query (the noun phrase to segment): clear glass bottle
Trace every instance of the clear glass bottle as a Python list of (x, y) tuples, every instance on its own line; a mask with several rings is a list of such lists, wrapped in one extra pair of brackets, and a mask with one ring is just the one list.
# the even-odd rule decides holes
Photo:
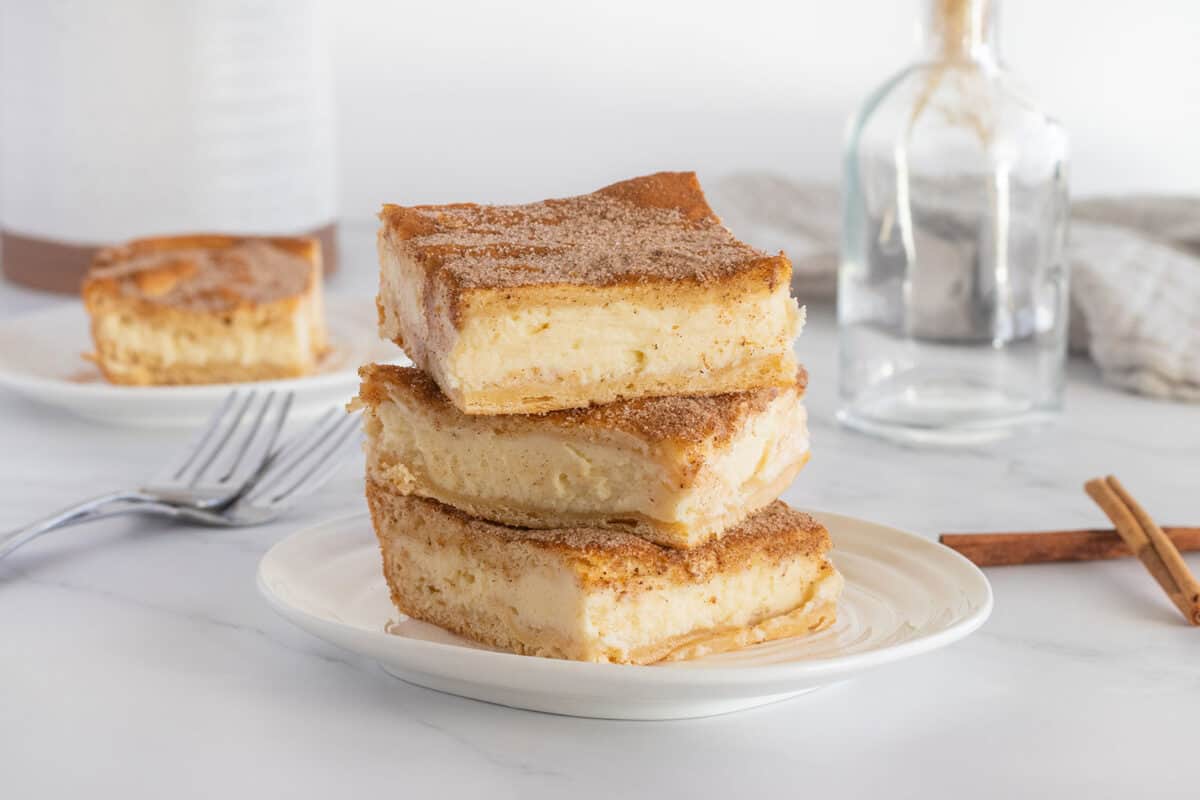
[(1002, 435), (1023, 424), (1040, 420), (1061, 407), (1067, 324), (1067, 264), (1064, 253), (1068, 210), (1067, 139), (1062, 127), (1031, 104), (1002, 65), (997, 48), (997, 0), (928, 0), (922, 58), (877, 89), (850, 123), (844, 161), (842, 262), (839, 270), (840, 419), (850, 427), (908, 442), (974, 442)]

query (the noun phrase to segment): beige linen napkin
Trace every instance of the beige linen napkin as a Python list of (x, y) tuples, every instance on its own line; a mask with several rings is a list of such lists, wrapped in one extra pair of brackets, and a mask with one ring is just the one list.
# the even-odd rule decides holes
[[(1200, 402), (1200, 198), (1182, 197), (1129, 196), (1086, 200), (1073, 205), (1068, 257), (1071, 264), (1072, 348), (1089, 353), (1111, 385), (1166, 399)], [(770, 173), (739, 173), (708, 185), (709, 200), (726, 224), (743, 239), (764, 249), (786, 251), (795, 264), (794, 290), (802, 302), (813, 302), (834, 297), (841, 207), (837, 188), (828, 184), (799, 182)]]

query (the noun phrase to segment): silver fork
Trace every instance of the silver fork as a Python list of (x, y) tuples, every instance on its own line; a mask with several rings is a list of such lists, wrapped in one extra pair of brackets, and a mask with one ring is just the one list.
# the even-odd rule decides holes
[(50, 516), (0, 536), (0, 558), (41, 534), (69, 525), (130, 512), (144, 506), (164, 504), (180, 508), (213, 509), (230, 504), (265, 471), (292, 403), (292, 394), (243, 392), (232, 391), (191, 444), (156, 477), (142, 487), (114, 492), (77, 503)]
[(358, 414), (348, 414), (340, 409), (332, 409), (303, 432), (287, 443), (269, 462), (258, 478), (231, 503), (222, 508), (212, 509), (155, 502), (141, 505), (137, 509), (212, 526), (223, 527), (243, 527), (261, 524), (277, 518), (297, 501), (317, 490), (332, 476), (347, 454), (360, 442)]

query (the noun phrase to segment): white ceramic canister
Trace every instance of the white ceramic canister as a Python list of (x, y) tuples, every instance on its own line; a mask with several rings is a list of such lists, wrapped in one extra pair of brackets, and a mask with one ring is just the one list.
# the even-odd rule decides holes
[(10, 279), (42, 288), (74, 292), (95, 248), (137, 237), (196, 232), (319, 235), (325, 244), (327, 269), (335, 264), (336, 179), (332, 80), (319, 0), (104, 0), (43, 0), (3, 3), (0, 19), (0, 167), (3, 267)]

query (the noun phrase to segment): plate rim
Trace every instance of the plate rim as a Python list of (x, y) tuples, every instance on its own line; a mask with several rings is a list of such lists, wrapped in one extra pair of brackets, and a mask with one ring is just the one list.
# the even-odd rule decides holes
[[(985, 624), (994, 609), (994, 593), (984, 572), (956, 551), (916, 533), (856, 516), (806, 507), (798, 509), (816, 516), (875, 526), (948, 558), (978, 583), (974, 588), (983, 594), (977, 608), (944, 629), (895, 644), (860, 653), (812, 661), (795, 661), (779, 664), (690, 667), (671, 665), (639, 665), (596, 663), (522, 655), (500, 651), (470, 648), (457, 644), (429, 641), (375, 631), (318, 616), (285, 601), (272, 590), (264, 573), (289, 543), (358, 521), (370, 528), (370, 515), (363, 510), (298, 529), (274, 544), (259, 560), (255, 583), (260, 594), (273, 610), (311, 635), (317, 635), (295, 620), (300, 617), (315, 628), (348, 629), (358, 635), (381, 637), (424, 655), (473, 658), (500, 668), (496, 674), (512, 671), (501, 669), (509, 665), (525, 672), (585, 673), (588, 678), (612, 681), (631, 680), (641, 685), (746, 686), (787, 683), (846, 675), (934, 651), (972, 634)], [(342, 649), (348, 649), (334, 640), (318, 637)], [(353, 652), (377, 661), (381, 660), (358, 650)]]

